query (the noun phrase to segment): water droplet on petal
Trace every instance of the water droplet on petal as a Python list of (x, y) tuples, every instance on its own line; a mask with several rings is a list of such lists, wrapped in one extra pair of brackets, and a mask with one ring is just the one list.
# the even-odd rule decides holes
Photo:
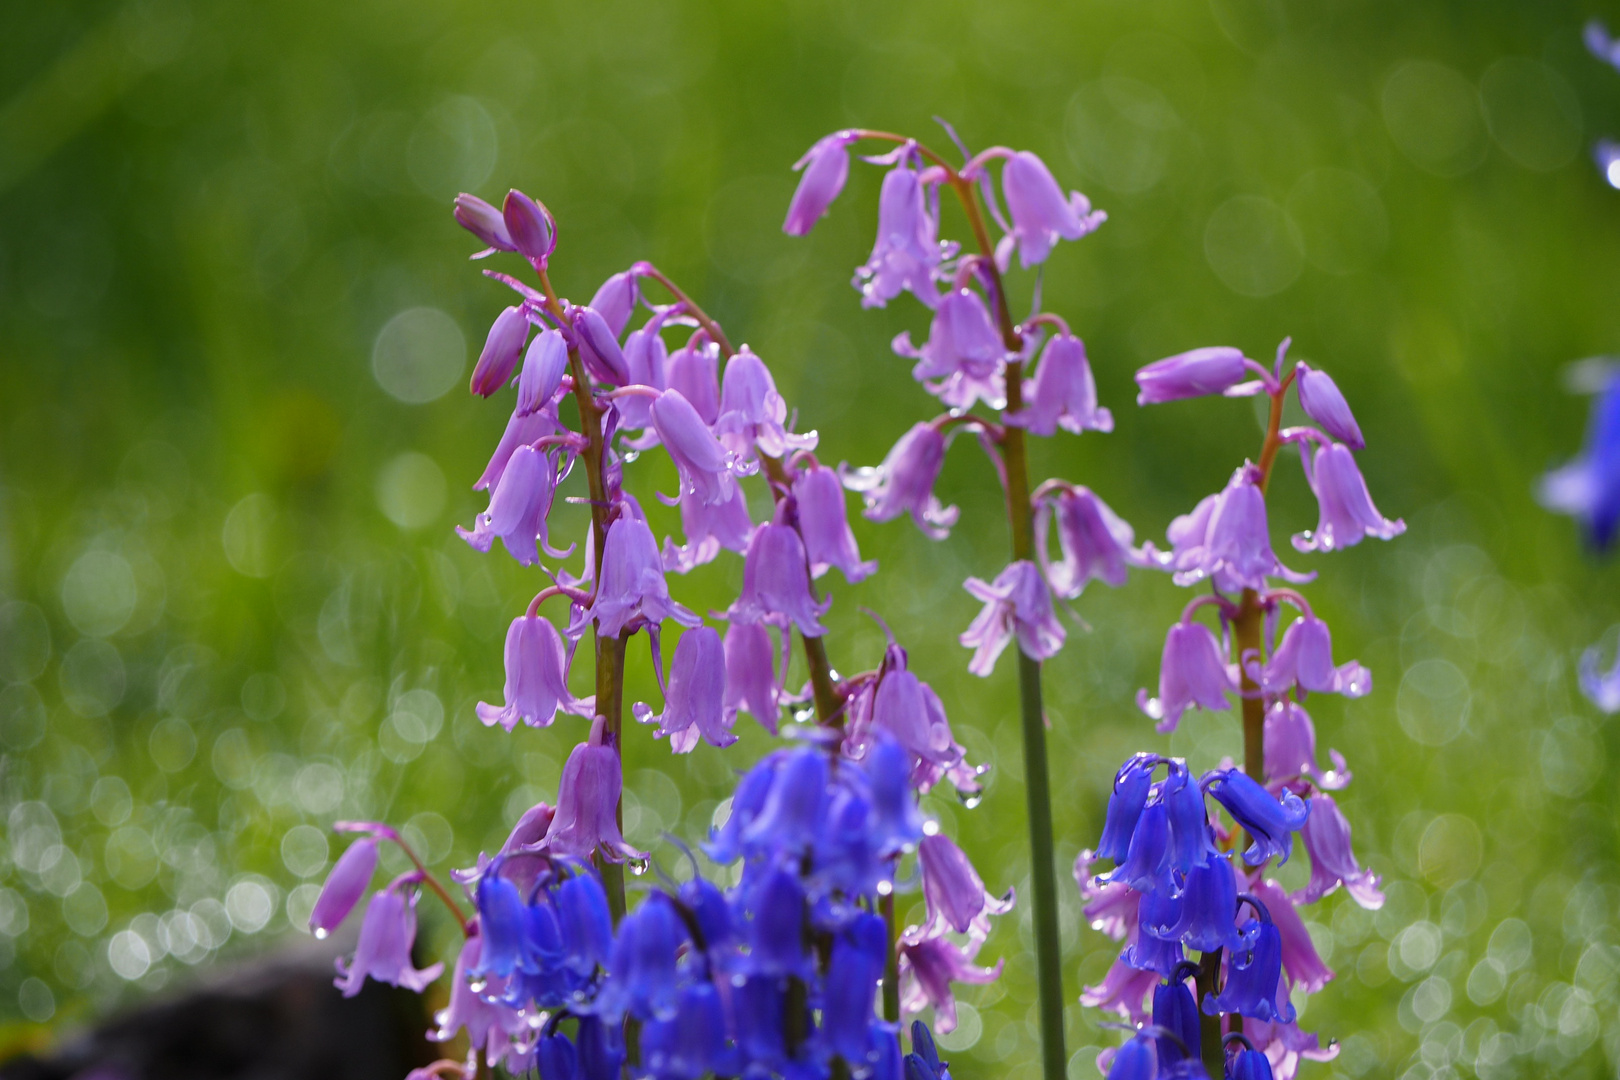
[(959, 799), (964, 808), (971, 810), (976, 808), (982, 801), (982, 795), (978, 793), (964, 794), (966, 793), (959, 793)]
[(893, 883), (888, 880), (880, 880), (875, 887), (880, 896), (887, 896), (893, 893)]
[(313, 931), (314, 937), (318, 940), (325, 940), (329, 935), (328, 929), (322, 928), (317, 928)]
[(647, 873), (649, 866), (649, 860), (646, 858), (629, 858), (627, 861), (627, 866), (633, 876), (641, 876)]
[(926, 821), (923, 826), (923, 831), (926, 836), (932, 836), (939, 833), (939, 825), (937, 821), (931, 819)]

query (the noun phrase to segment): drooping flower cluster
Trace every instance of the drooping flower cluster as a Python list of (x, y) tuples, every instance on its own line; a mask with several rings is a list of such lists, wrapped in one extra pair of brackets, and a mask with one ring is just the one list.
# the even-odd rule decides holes
[[(1224, 1061), (1225, 1075), (1293, 1077), (1300, 1059), (1327, 1060), (1338, 1050), (1297, 1029), (1292, 994), (1318, 992), (1334, 975), (1319, 958), (1297, 909), (1343, 887), (1358, 904), (1375, 909), (1383, 900), (1377, 876), (1359, 865), (1351, 851), (1350, 826), (1331, 795), (1351, 780), (1343, 758), (1334, 750), (1330, 770), (1319, 765), (1313, 721), (1303, 706), (1311, 693), (1359, 697), (1371, 692), (1371, 676), (1359, 662), (1334, 662), (1330, 628), (1300, 593), (1273, 580), (1299, 584), (1312, 579), (1281, 564), (1271, 544), (1264, 490), (1279, 450), (1296, 445), (1320, 510), (1317, 528), (1292, 538), (1298, 552), (1327, 552), (1404, 532), (1404, 524), (1377, 513), (1351, 452), (1365, 446), (1360, 428), (1332, 377), (1302, 362), (1284, 374), (1286, 339), (1270, 371), (1231, 348), (1204, 348), (1156, 362), (1138, 371), (1139, 403), (1151, 404), (1213, 394), (1270, 397), (1271, 421), (1258, 465), (1245, 461), (1224, 488), (1169, 525), (1169, 551), (1144, 544), (1142, 559), (1172, 573), (1178, 585), (1210, 584), (1214, 591), (1192, 600), (1166, 636), (1156, 697), (1141, 690), (1137, 703), (1165, 734), (1175, 729), (1187, 709), (1220, 710), (1242, 704), (1246, 756), (1243, 768), (1227, 764), (1195, 780), (1183, 761), (1144, 752), (1128, 760), (1116, 775), (1103, 833), (1095, 851), (1083, 851), (1074, 869), (1090, 925), (1125, 943), (1103, 982), (1087, 988), (1082, 1000), (1169, 1035), (1136, 1038), (1098, 1062), (1107, 1075), (1133, 1078), (1202, 1075), (1211, 1062), (1196, 1065), (1200, 1008), (1206, 1018), (1243, 1017), (1249, 1047)], [(1290, 895), (1267, 872), (1291, 857), (1297, 832), (1311, 860), (1310, 884)], [(1282, 404), (1291, 386), (1312, 426), (1281, 429)], [(1220, 634), (1193, 617), (1205, 607), (1218, 614)], [(1225, 812), (1228, 823), (1208, 813), (1207, 795)], [(1194, 975), (1202, 993), (1196, 1004), (1187, 983)], [(1287, 606), (1299, 615), (1278, 633)]]

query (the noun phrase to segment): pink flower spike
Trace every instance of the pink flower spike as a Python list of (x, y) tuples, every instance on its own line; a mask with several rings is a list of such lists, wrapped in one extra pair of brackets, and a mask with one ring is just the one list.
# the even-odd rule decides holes
[(378, 862), (378, 840), (373, 836), (364, 836), (349, 847), (337, 861), (324, 884), (311, 913), (310, 929), (318, 939), (323, 939), (339, 926), (358, 903), (368, 887)]
[(1385, 897), (1379, 887), (1381, 879), (1377, 874), (1360, 866), (1351, 850), (1351, 826), (1329, 794), (1315, 794), (1309, 800), (1310, 812), (1300, 832), (1311, 861), (1311, 877), (1306, 887), (1292, 895), (1296, 903), (1314, 903), (1343, 884), (1354, 901), (1365, 909), (1376, 910), (1382, 906)]
[(1077, 435), (1088, 429), (1106, 433), (1114, 430), (1111, 411), (1098, 405), (1095, 380), (1088, 362), (1083, 341), (1071, 334), (1059, 333), (1048, 343), (1042, 353), (1034, 378), (1024, 383), (1025, 408), (1020, 412), (1006, 416), (1007, 423), (1023, 427), (1034, 435), (1053, 436), (1058, 427)]
[(774, 736), (776, 732), (782, 686), (776, 672), (775, 650), (767, 627), (761, 623), (744, 623), (732, 622), (724, 638), (726, 681), (724, 703), (726, 712), (725, 726), (731, 728), (738, 710), (746, 710)]
[(793, 492), (797, 505), (799, 522), (813, 577), (819, 577), (836, 566), (850, 584), (857, 584), (877, 570), (877, 561), (861, 561), (858, 545), (848, 522), (844, 488), (834, 469), (817, 464), (804, 469), (793, 482)]
[(1334, 972), (1326, 966), (1315, 949), (1308, 931), (1293, 902), (1275, 880), (1269, 879), (1251, 887), (1250, 891), (1265, 905), (1280, 934), (1282, 949), (1282, 962), (1290, 983), (1309, 994), (1319, 992), (1334, 976)]
[(1179, 620), (1169, 629), (1162, 655), (1158, 698), (1148, 699), (1146, 690), (1138, 690), (1137, 705), (1152, 719), (1158, 721), (1157, 730), (1165, 734), (1175, 729), (1183, 712), (1190, 707), (1221, 711), (1228, 707), (1227, 694), (1238, 690), (1238, 676), (1235, 666), (1227, 663), (1223, 650), (1212, 631), (1201, 623)]
[(827, 631), (818, 620), (831, 601), (817, 602), (812, 595), (805, 550), (797, 532), (788, 525), (768, 523), (755, 530), (745, 557), (743, 584), (740, 595), (730, 609), (734, 621), (749, 623), (767, 621), (795, 625), (805, 636), (823, 636)]
[(454, 201), (454, 216), (457, 222), (487, 245), (486, 249), (472, 255), (474, 259), (482, 258), (499, 251), (511, 252), (517, 250), (507, 229), (501, 211), (479, 197), (466, 193), (460, 193)]
[(974, 674), (988, 677), (1005, 646), (1016, 636), (1023, 652), (1036, 660), (1047, 660), (1061, 648), (1067, 632), (1055, 616), (1050, 592), (1038, 568), (1029, 560), (1018, 560), (1009, 564), (992, 583), (969, 577), (963, 588), (986, 605), (959, 638), (961, 645), (976, 650), (967, 668)]
[(622, 788), (622, 771), (619, 756), (614, 747), (605, 744), (605, 719), (599, 716), (594, 720), (588, 741), (577, 745), (564, 765), (559, 783), (558, 800), (555, 815), (543, 841), (544, 847), (552, 854), (584, 859), (599, 853), (606, 859), (617, 862), (629, 858), (644, 858), (645, 854), (628, 844), (621, 835), (615, 815)]
[(842, 473), (845, 486), (863, 495), (867, 519), (884, 522), (908, 512), (919, 528), (932, 539), (943, 539), (958, 519), (959, 511), (955, 506), (944, 507), (932, 491), (943, 464), (946, 442), (938, 429), (926, 422), (919, 421), (891, 449), (880, 466)]
[(530, 328), (530, 322), (520, 306), (504, 308), (492, 325), (470, 379), (469, 388), (474, 395), (489, 397), (508, 384), (523, 352)]
[(1301, 362), (1296, 365), (1296, 389), (1300, 405), (1307, 415), (1331, 436), (1355, 450), (1365, 449), (1365, 442), (1360, 429), (1343, 395), (1332, 378), (1325, 372), (1310, 368), (1307, 364)]
[(551, 725), (559, 708), (572, 714), (588, 716), (594, 708), (594, 698), (576, 699), (567, 687), (568, 654), (561, 636), (554, 626), (542, 617), (525, 615), (512, 620), (505, 642), (505, 670), (504, 705), (499, 707), (480, 702), (476, 707), (477, 716), (487, 726), (498, 724), (510, 733), (520, 719), (529, 727), (542, 728)]
[(416, 932), (415, 907), (418, 895), (414, 887), (406, 897), (406, 887), (420, 879), (420, 873), (411, 872), (374, 894), (366, 910), (354, 956), (348, 961), (340, 959), (335, 963), (340, 977), (334, 982), (346, 998), (358, 995), (366, 977), (420, 993), (442, 973), (443, 963), (436, 963), (425, 969), (414, 969), (410, 956)]
[(918, 856), (924, 894), (932, 927), (937, 932), (947, 927), (958, 933), (967, 933), (974, 922), (988, 916), (1004, 914), (1013, 908), (1012, 893), (1000, 899), (987, 892), (979, 875), (969, 859), (953, 841), (942, 833), (924, 836), (918, 845)]
[(1005, 273), (1014, 245), (1018, 250), (1021, 264), (1025, 269), (1044, 262), (1059, 239), (1076, 240), (1096, 230), (1106, 219), (1106, 213), (1093, 210), (1088, 199), (1076, 190), (1066, 197), (1044, 162), (1032, 152), (1020, 151), (1007, 161), (1002, 174), (1002, 186), (1014, 227), (996, 247), (996, 260), (999, 268)]
[[(1328, 443), (1315, 450), (1314, 465), (1308, 465), (1306, 471), (1308, 481), (1318, 500), (1320, 512), (1319, 525), (1315, 531), (1298, 534), (1292, 538), (1293, 547), (1303, 552), (1339, 550), (1353, 546), (1369, 535), (1386, 541), (1406, 531), (1405, 521), (1385, 519), (1372, 503), (1366, 483), (1349, 449), (1340, 443)], [(1301, 449), (1302, 464), (1311, 461), (1307, 451)]]
[(659, 723), (658, 737), (669, 736), (671, 748), (675, 753), (686, 753), (693, 749), (700, 738), (719, 748), (738, 741), (728, 725), (724, 705), (726, 682), (726, 660), (721, 638), (716, 630), (708, 626), (699, 626), (683, 634), (676, 648), (667, 684), (664, 711), (656, 716), (645, 706), (638, 706), (637, 718), (645, 723)]
[(849, 169), (848, 146), (859, 139), (858, 133), (851, 130), (842, 130), (826, 136), (816, 142), (793, 167), (795, 171), (803, 170), (803, 175), (790, 203), (783, 229), (788, 235), (805, 236), (826, 212), (845, 186)]

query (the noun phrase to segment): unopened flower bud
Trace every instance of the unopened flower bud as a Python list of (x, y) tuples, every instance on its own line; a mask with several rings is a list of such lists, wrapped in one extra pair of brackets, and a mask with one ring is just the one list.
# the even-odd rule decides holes
[(470, 380), (470, 392), (487, 398), (508, 384), (523, 352), (530, 326), (528, 318), (520, 307), (506, 307), (493, 323)]

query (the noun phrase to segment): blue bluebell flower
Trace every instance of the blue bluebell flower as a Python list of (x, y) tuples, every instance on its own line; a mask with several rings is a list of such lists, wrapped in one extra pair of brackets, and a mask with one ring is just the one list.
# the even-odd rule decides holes
[(1167, 982), (1154, 989), (1152, 1003), (1152, 1025), (1160, 1030), (1155, 1037), (1158, 1059), (1161, 1069), (1187, 1058), (1198, 1056), (1200, 1041), (1200, 1022), (1196, 1000), (1184, 980), (1196, 970), (1191, 963), (1183, 963), (1174, 970)]
[(824, 980), (822, 999), (822, 1032), (826, 1047), (860, 1071), (874, 1051), (869, 1033), (875, 1019), (873, 1001), (878, 981), (882, 976), (889, 947), (886, 925), (881, 917), (866, 912), (855, 916), (847, 928), (834, 941)]
[(704, 1075), (733, 1076), (741, 1072), (741, 1063), (736, 1048), (728, 1043), (724, 1011), (719, 995), (713, 985), (699, 980), (681, 990), (678, 1012), (672, 1020), (653, 1020), (642, 1029), (641, 1042), (643, 1062), (648, 1071), (660, 1080), (696, 1080)]
[(1184, 762), (1172, 759), (1169, 763), (1169, 774), (1161, 790), (1161, 797), (1167, 806), (1171, 835), (1171, 864), (1176, 871), (1185, 874), (1194, 867), (1203, 865), (1216, 854), (1210, 831), (1203, 790), (1192, 778)]
[(566, 878), (556, 891), (555, 900), (558, 922), (563, 944), (563, 964), (578, 975), (589, 976), (599, 967), (605, 967), (611, 954), (613, 942), (613, 927), (605, 893), (595, 875), (589, 872), (581, 872)]
[(1147, 1036), (1138, 1034), (1118, 1050), (1107, 1074), (1107, 1080), (1156, 1080), (1157, 1071), (1153, 1043)]
[(942, 1080), (950, 1080), (948, 1065), (939, 1058), (936, 1045), (928, 1026), (921, 1020), (917, 1020), (912, 1023), (911, 1030), (912, 1053), (920, 1058), (929, 1068), (931, 1072)]
[(1262, 918), (1248, 920), (1239, 931), (1240, 943), (1229, 955), (1226, 982), (1219, 995), (1206, 994), (1203, 1006), (1205, 1013), (1234, 1013), (1260, 1020), (1284, 1024), (1294, 1022), (1295, 1010), (1282, 985), (1282, 950), (1280, 934), (1262, 904), (1251, 900)]
[(681, 901), (691, 912), (704, 938), (704, 944), (711, 952), (730, 944), (734, 938), (730, 909), (724, 894), (712, 883), (701, 877), (695, 877), (680, 887), (679, 893)]
[(1163, 891), (1169, 894), (1175, 890), (1171, 872), (1171, 840), (1169, 814), (1163, 800), (1149, 804), (1143, 811), (1132, 833), (1125, 862), (1098, 879), (1106, 883), (1124, 882), (1140, 892)]
[(1599, 551), (1611, 547), (1620, 526), (1620, 377), (1611, 376), (1593, 403), (1585, 445), (1578, 458), (1543, 477), (1538, 494), (1542, 503), (1550, 509), (1570, 514), (1578, 520), (1590, 544)]
[(474, 975), (507, 977), (522, 968), (531, 966), (529, 938), (531, 920), (522, 896), (516, 885), (500, 876), (498, 862), (480, 879), (476, 892), (476, 902), (483, 945)]
[(1193, 869), (1185, 878), (1176, 921), (1165, 934), (1179, 940), (1189, 949), (1208, 952), (1215, 949), (1236, 947), (1237, 933), (1234, 923), (1237, 909), (1236, 881), (1230, 866), (1224, 858), (1217, 858)]
[(1251, 1049), (1244, 1049), (1233, 1056), (1228, 1068), (1228, 1080), (1273, 1080), (1273, 1073), (1270, 1061), (1263, 1051)]
[(753, 973), (771, 975), (809, 975), (811, 964), (806, 950), (805, 893), (797, 877), (785, 869), (775, 868), (768, 871), (754, 886), (749, 906), (751, 915), (749, 938), (750, 943), (749, 968)]
[(535, 1064), (540, 1080), (576, 1080), (579, 1074), (578, 1055), (572, 1042), (564, 1035), (555, 1033), (540, 1037), (535, 1046)]
[(773, 788), (777, 771), (788, 755), (788, 751), (778, 751), (764, 757), (741, 780), (733, 797), (730, 816), (723, 824), (714, 830), (704, 849), (715, 862), (723, 864), (733, 862), (744, 856), (743, 837), (763, 808)]
[(620, 1016), (627, 1012), (643, 1020), (671, 1020), (676, 1016), (679, 1006), (677, 952), (687, 938), (681, 919), (667, 898), (654, 892), (637, 910), (622, 918), (609, 965), (611, 977), (598, 1002), (598, 1011), (610, 1016)]
[(738, 1046), (747, 1060), (766, 1072), (780, 1072), (788, 1057), (784, 1023), (786, 1012), (786, 979), (774, 976), (750, 975), (734, 986), (732, 998), (736, 1018)]
[(791, 752), (776, 772), (768, 794), (756, 817), (747, 825), (742, 837), (745, 853), (766, 850), (777, 852), (797, 852), (808, 848), (817, 838), (828, 793), (828, 763), (826, 754), (814, 747), (805, 747)]
[(1237, 769), (1224, 769), (1206, 774), (1201, 781), (1203, 788), (1218, 801), (1247, 832), (1254, 842), (1242, 857), (1250, 866), (1259, 866), (1275, 855), (1279, 857), (1279, 865), (1286, 862), (1292, 851), (1292, 833), (1304, 826), (1310, 807), (1291, 791), (1284, 789), (1280, 796), (1274, 796), (1263, 786)]
[(1122, 863), (1127, 857), (1131, 840), (1148, 799), (1152, 783), (1152, 774), (1159, 761), (1157, 756), (1143, 752), (1135, 755), (1123, 764), (1116, 775), (1109, 800), (1104, 828), (1096, 850), (1097, 856)]
[(619, 1080), (624, 1058), (622, 1036), (617, 1025), (607, 1023), (595, 1016), (580, 1017), (576, 1041), (581, 1080)]

